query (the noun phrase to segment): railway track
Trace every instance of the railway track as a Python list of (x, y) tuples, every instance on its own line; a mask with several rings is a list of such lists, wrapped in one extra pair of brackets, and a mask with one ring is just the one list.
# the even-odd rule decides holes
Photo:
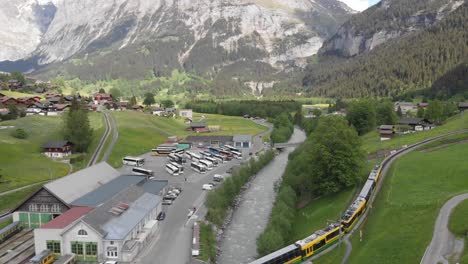
[(33, 229), (30, 230), (22, 231), (3, 243), (0, 249), (0, 263), (9, 263), (7, 264), (23, 263), (29, 259), (34, 253), (34, 246)]
[(106, 128), (105, 132), (98, 145), (96, 149), (88, 163), (87, 167), (89, 167), (97, 163), (97, 161), (104, 146), (104, 145), (108, 138), (111, 132), (111, 126), (108, 114), (103, 112), (103, 113), (105, 120)]
[[(387, 157), (381, 164), (381, 178), (378, 182), (375, 190), (371, 196), (368, 208), (360, 218), (351, 231), (342, 238), (347, 246), (347, 250), (343, 259), (341, 263), (345, 264), (350, 255), (352, 250), (352, 246), (348, 238), (362, 226), (372, 208), (372, 205), (382, 186), (385, 178), (390, 167), (393, 162), (398, 158), (418, 148), (419, 147), (446, 137), (463, 133), (467, 133), (468, 129), (465, 129), (454, 132), (448, 133), (424, 140), (420, 142), (411, 145), (405, 148), (401, 149)], [(342, 240), (327, 249), (312, 257), (311, 260), (314, 260), (329, 252), (341, 244)]]
[(1, 244), (0, 245), (0, 257), (4, 256), (4, 252), (14, 249), (14, 247), (33, 237), (33, 231), (34, 230), (30, 229), (28, 230), (24, 230), (11, 237), (6, 241)]

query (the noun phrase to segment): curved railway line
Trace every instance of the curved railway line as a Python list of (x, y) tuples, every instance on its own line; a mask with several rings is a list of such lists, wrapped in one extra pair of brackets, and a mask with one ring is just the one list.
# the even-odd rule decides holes
[(95, 151), (91, 157), (87, 165), (87, 167), (89, 167), (97, 163), (97, 161), (104, 146), (104, 145), (108, 138), (111, 132), (111, 126), (109, 118), (108, 113), (103, 112), (104, 117), (106, 126), (106, 128), (105, 132), (98, 145)]
[[(349, 238), (352, 234), (360, 228), (367, 217), (374, 201), (381, 188), (388, 171), (392, 163), (398, 158), (424, 145), (446, 137), (468, 132), (468, 128), (448, 133), (431, 138), (422, 141), (393, 152), (380, 163), (369, 175), (368, 179), (354, 202), (350, 205), (340, 221), (334, 223), (295, 243), (280, 249), (252, 262), (256, 264), (273, 263), (299, 263), (308, 259), (312, 260), (316, 259), (332, 250), (344, 241), (347, 246), (347, 250), (342, 260), (342, 264), (347, 262), (352, 250), (352, 247)], [(347, 232), (342, 235), (343, 231)]]

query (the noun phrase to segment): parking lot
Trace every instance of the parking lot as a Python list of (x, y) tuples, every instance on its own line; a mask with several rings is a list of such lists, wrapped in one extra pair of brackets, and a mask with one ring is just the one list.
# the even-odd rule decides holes
[[(161, 221), (158, 233), (136, 259), (134, 263), (186, 263), (190, 262), (191, 234), (192, 223), (205, 215), (206, 211), (203, 205), (207, 191), (202, 190), (203, 184), (212, 183), (214, 174), (220, 174), (224, 176), (229, 176), (227, 172), (230, 168), (241, 164), (241, 160), (234, 159), (225, 163), (221, 163), (217, 166), (203, 174), (195, 172), (190, 166), (191, 160), (187, 158), (187, 162), (183, 164), (184, 168), (184, 173), (177, 176), (172, 176), (165, 170), (165, 166), (168, 161), (167, 156), (153, 156), (149, 153), (144, 155), (138, 156), (146, 159), (143, 168), (152, 170), (156, 179), (168, 180), (170, 186), (177, 186), (182, 188), (182, 192), (173, 203), (172, 205), (164, 205), (162, 210), (166, 212), (165, 220)], [(132, 166), (123, 166), (120, 170), (122, 174), (132, 174)], [(244, 159), (248, 158), (249, 152), (244, 151), (243, 154)], [(191, 148), (191, 152), (197, 153), (201, 150)], [(197, 209), (191, 216), (193, 208)]]

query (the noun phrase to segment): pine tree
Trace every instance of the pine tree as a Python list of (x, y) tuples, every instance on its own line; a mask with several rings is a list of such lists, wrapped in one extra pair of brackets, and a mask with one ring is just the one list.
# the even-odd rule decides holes
[(87, 112), (76, 99), (74, 99), (68, 112), (64, 116), (64, 138), (69, 141), (73, 143), (73, 147), (75, 151), (80, 152), (86, 152), (91, 144), (93, 131), (90, 125)]

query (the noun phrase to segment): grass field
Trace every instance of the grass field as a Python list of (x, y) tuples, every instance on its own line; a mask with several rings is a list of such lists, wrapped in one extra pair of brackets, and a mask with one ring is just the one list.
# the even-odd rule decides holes
[[(0, 122), (0, 126), (14, 126), (14, 128), (0, 129), (0, 165), (2, 177), (2, 181), (7, 181), (8, 183), (0, 184), (0, 192), (6, 191), (32, 183), (46, 180), (63, 176), (67, 174), (69, 170), (69, 166), (65, 164), (56, 162), (42, 155), (40, 146), (47, 141), (61, 139), (60, 132), (62, 121), (62, 117), (47, 117), (35, 115), (8, 121)], [(26, 139), (16, 139), (9, 134), (16, 128), (21, 128), (27, 131), (30, 136)]]
[(33, 94), (23, 93), (11, 91), (2, 90), (0, 93), (1, 93), (9, 97), (17, 99), (15, 98), (27, 97), (36, 96), (40, 96), (43, 100), (44, 98), (45, 97), (40, 94)]
[(459, 237), (466, 237), (468, 234), (468, 200), (464, 200), (466, 201), (461, 202), (452, 212), (449, 223), (449, 230), (454, 234)]
[(361, 243), (357, 235), (352, 236), (353, 250), (349, 263), (419, 263), (422, 256), (432, 237), (434, 223), (440, 208), (450, 197), (462, 193), (468, 192), (468, 164), (466, 160), (466, 154), (468, 150), (468, 144), (456, 144), (431, 152), (414, 151), (395, 161), (385, 180), (383, 187), (377, 198), (363, 227), (363, 239)]
[(368, 154), (376, 152), (381, 149), (391, 150), (394, 149), (399, 148), (404, 145), (408, 145), (416, 143), (432, 137), (453, 131), (460, 130), (468, 127), (468, 114), (464, 114), (462, 115), (458, 115), (451, 118), (443, 125), (428, 131), (421, 132), (399, 136), (387, 141), (380, 142), (380, 137), (377, 130), (371, 132), (367, 134), (362, 137), (364, 149)]
[[(156, 116), (133, 111), (112, 112), (117, 123), (119, 136), (117, 141), (108, 160), (109, 164), (115, 167), (121, 166), (121, 161), (122, 157), (130, 155), (139, 155), (148, 152), (156, 146), (164, 142), (168, 136), (177, 136), (198, 135), (193, 132), (186, 131), (187, 124), (184, 123), (182, 119), (175, 119)], [(256, 134), (267, 130), (267, 128), (240, 117), (234, 117), (218, 115), (204, 115), (203, 121), (210, 125), (221, 125), (221, 131), (214, 133), (208, 133), (203, 135), (222, 135), (245, 134)], [(196, 114), (193, 119), (196, 121), (200, 120), (201, 115)]]

